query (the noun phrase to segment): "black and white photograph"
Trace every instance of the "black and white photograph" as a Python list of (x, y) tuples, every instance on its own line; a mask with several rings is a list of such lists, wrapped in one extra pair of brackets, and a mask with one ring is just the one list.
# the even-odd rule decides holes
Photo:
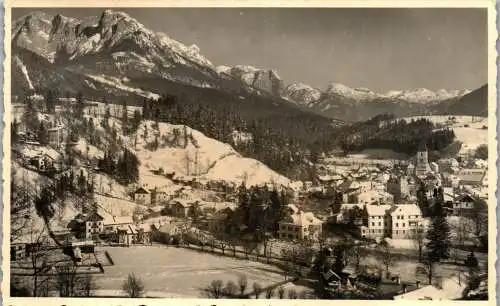
[(496, 158), (496, 67), (492, 20), (494, 4), (479, 0), (477, 7), (140, 7), (46, 7), (7, 7), (5, 82), (4, 199), (4, 298), (36, 298), (41, 304), (55, 298), (96, 298), (104, 305), (107, 298), (206, 299), (247, 299), (276, 300), (441, 300), (494, 301), (495, 258)]

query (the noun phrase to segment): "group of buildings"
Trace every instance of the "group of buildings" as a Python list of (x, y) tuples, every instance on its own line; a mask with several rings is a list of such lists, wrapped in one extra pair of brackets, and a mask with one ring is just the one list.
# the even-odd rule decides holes
[(94, 211), (90, 213), (80, 213), (73, 218), (68, 224), (68, 228), (74, 235), (78, 239), (87, 239), (96, 240), (105, 239), (109, 242), (116, 243), (120, 245), (141, 244), (150, 244), (150, 234), (151, 228), (147, 226), (141, 226), (133, 221), (132, 216), (116, 216), (103, 212)]
[(443, 188), (445, 206), (453, 215), (466, 214), (474, 209), (476, 202), (480, 199), (487, 199), (487, 168), (461, 168), (457, 160), (449, 159), (429, 163), (427, 149), (418, 152), (415, 158), (415, 163), (410, 162), (405, 169), (394, 169), (382, 171), (374, 169), (357, 170), (347, 174), (331, 176), (337, 184), (334, 189), (342, 195), (341, 199), (332, 206), (332, 213), (329, 219), (334, 223), (349, 223), (354, 224), (358, 227), (359, 233), (362, 237), (377, 238), (389, 237), (394, 239), (409, 238), (421, 231), (425, 231), (425, 219), (421, 210), (417, 203), (417, 192), (423, 182), (426, 192), (426, 196), (431, 199), (436, 188)]

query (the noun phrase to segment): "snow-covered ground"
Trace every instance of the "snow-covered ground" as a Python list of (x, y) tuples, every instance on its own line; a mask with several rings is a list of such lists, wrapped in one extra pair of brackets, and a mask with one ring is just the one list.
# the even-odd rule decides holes
[(158, 246), (140, 246), (127, 248), (101, 248), (100, 251), (107, 250), (116, 265), (105, 267), (105, 273), (95, 278), (98, 286), (101, 290), (120, 290), (122, 284), (130, 272), (141, 278), (144, 283), (146, 291), (161, 292), (168, 295), (185, 297), (198, 298), (204, 297), (201, 290), (209, 285), (212, 280), (220, 279), (225, 283), (229, 281), (237, 282), (240, 275), (246, 275), (248, 282), (248, 290), (251, 290), (253, 282), (258, 282), (264, 287), (284, 281), (284, 277), (279, 269), (271, 265), (209, 254), (181, 248)]
[[(141, 183), (151, 186), (170, 186), (170, 181), (160, 176), (151, 176), (151, 170), (156, 170), (160, 168), (169, 173), (175, 172), (176, 176), (194, 176), (204, 180), (223, 180), (239, 184), (245, 179), (248, 186), (253, 185), (261, 185), (267, 183), (274, 183), (286, 186), (290, 183), (289, 179), (275, 172), (259, 161), (242, 156), (228, 144), (220, 142), (206, 136), (201, 132), (184, 125), (177, 125), (160, 122), (156, 128), (153, 121), (143, 119), (136, 133), (123, 137), (128, 148), (134, 151), (141, 163), (139, 171)], [(86, 109), (86, 117), (92, 117), (97, 129), (103, 129), (98, 125), (105, 113), (106, 104), (99, 102), (88, 101), (95, 105)], [(109, 104), (111, 117), (108, 123), (120, 131), (123, 106)], [(83, 153), (87, 153), (87, 146), (84, 141), (78, 144), (77, 149)], [(103, 152), (89, 146), (89, 155), (101, 155)], [(142, 108), (127, 106), (129, 118), (133, 117), (133, 112)], [(148, 148), (156, 141), (159, 143), (158, 149), (153, 151)], [(245, 141), (251, 136), (243, 135)]]
[[(178, 175), (185, 175), (198, 176), (203, 179), (214, 180), (219, 179), (239, 184), (245, 179), (248, 186), (274, 182), (283, 185), (289, 185), (289, 179), (275, 172), (259, 161), (243, 157), (229, 145), (208, 137), (198, 131), (182, 125), (174, 125), (166, 123), (158, 123), (158, 129), (153, 129), (153, 121), (143, 121), (137, 132), (137, 145), (135, 146), (135, 136), (129, 137), (130, 146), (133, 141), (137, 156), (141, 162), (141, 174), (161, 168), (169, 172), (174, 172)], [(156, 151), (147, 150), (147, 144), (152, 142), (156, 139), (160, 146)], [(154, 182), (150, 179), (146, 179), (150, 183)], [(147, 130), (147, 137), (144, 136)]]
[[(425, 119), (443, 128), (452, 128), (456, 136), (456, 140), (463, 144), (459, 153), (471, 153), (480, 145), (488, 143), (488, 117), (458, 116), (414, 116), (412, 117), (397, 118), (396, 120), (404, 120), (408, 122), (412, 120)], [(450, 118), (455, 118), (451, 120)]]
[(486, 129), (470, 127), (454, 127), (453, 129), (457, 140), (461, 142), (462, 146), (459, 153), (464, 153), (473, 152), (481, 145), (488, 145), (488, 130)]

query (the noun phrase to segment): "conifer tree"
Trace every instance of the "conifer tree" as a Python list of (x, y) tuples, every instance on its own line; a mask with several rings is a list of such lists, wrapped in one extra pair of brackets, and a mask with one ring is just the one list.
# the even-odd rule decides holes
[(429, 202), (427, 196), (425, 184), (422, 182), (420, 182), (419, 187), (417, 191), (417, 203), (420, 208), (424, 217), (429, 215)]
[(44, 145), (48, 144), (49, 141), (47, 128), (45, 126), (43, 122), (41, 122), (39, 127), (37, 133), (38, 140), (40, 144)]
[(445, 259), (449, 258), (450, 250), (451, 246), (450, 229), (443, 207), (442, 197), (438, 195), (435, 199), (433, 210), (433, 215), (431, 219), (431, 223), (427, 235), (428, 242), (426, 246), (428, 259), (435, 262), (439, 262), (441, 259)]
[(84, 109), (84, 101), (83, 96), (81, 92), (78, 92), (76, 99), (75, 110), (75, 115), (77, 118), (81, 118), (83, 117)]
[(56, 93), (51, 90), (48, 90), (44, 98), (45, 98), (46, 108), (47, 112), (52, 113), (56, 112), (55, 111), (56, 98), (55, 94)]

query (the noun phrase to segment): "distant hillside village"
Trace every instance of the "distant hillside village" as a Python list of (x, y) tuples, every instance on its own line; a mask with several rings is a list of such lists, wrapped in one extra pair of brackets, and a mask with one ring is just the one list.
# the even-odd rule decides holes
[[(142, 120), (140, 108), (134, 108), (131, 115), (126, 105), (113, 108), (106, 103), (96, 103), (99, 113), (80, 97), (74, 100), (46, 102), (47, 107), (37, 106), (35, 101), (13, 106), (12, 141), (13, 189), (11, 203), (13, 222), (21, 222), (21, 212), (32, 211), (32, 222), (38, 221), (39, 236), (34, 242), (32, 232), (21, 226), (19, 234), (11, 237), (11, 271), (21, 274), (22, 266), (32, 262), (37, 250), (43, 245), (57, 245), (80, 266), (88, 266), (100, 273), (105, 273), (101, 260), (89, 259), (87, 255), (102, 246), (130, 247), (136, 245), (170, 244), (206, 248), (232, 249), (235, 256), (237, 252), (291, 261), (301, 260), (298, 270), (310, 264), (304, 251), (334, 249), (325, 257), (352, 256), (347, 254), (338, 255), (338, 247), (356, 240), (364, 245), (381, 244), (396, 249), (409, 242), (419, 244), (420, 254), (424, 246), (424, 238), (438, 226), (436, 219), (441, 218), (453, 236), (443, 238), (446, 243), (472, 252), (487, 249), (488, 161), (471, 155), (430, 161), (424, 140), (415, 156), (409, 160), (396, 162), (387, 160), (361, 164), (323, 155), (314, 165), (314, 180), (283, 183), (270, 181), (249, 185), (243, 177), (240, 181), (204, 177), (195, 171), (187, 173), (146, 165), (151, 162), (140, 157), (143, 152), (155, 152), (161, 145), (160, 129), (141, 131), (155, 135), (156, 145), (142, 143), (138, 136)], [(368, 270), (361, 272), (358, 261), (357, 271), (350, 271), (347, 264), (334, 266), (323, 263), (320, 276), (326, 287), (336, 286), (357, 275), (373, 275)], [(393, 297), (427, 288), (416, 285), (414, 277), (401, 280), (401, 275), (388, 273), (381, 278), (392, 279), (392, 291), (384, 293)], [(191, 137), (179, 130), (173, 145), (182, 155), (186, 147), (174, 144), (177, 140)], [(472, 225), (467, 234), (463, 233), (466, 220)], [(441, 260), (439, 256), (433, 259), (437, 264)], [(358, 280), (360, 289), (364, 281)]]

